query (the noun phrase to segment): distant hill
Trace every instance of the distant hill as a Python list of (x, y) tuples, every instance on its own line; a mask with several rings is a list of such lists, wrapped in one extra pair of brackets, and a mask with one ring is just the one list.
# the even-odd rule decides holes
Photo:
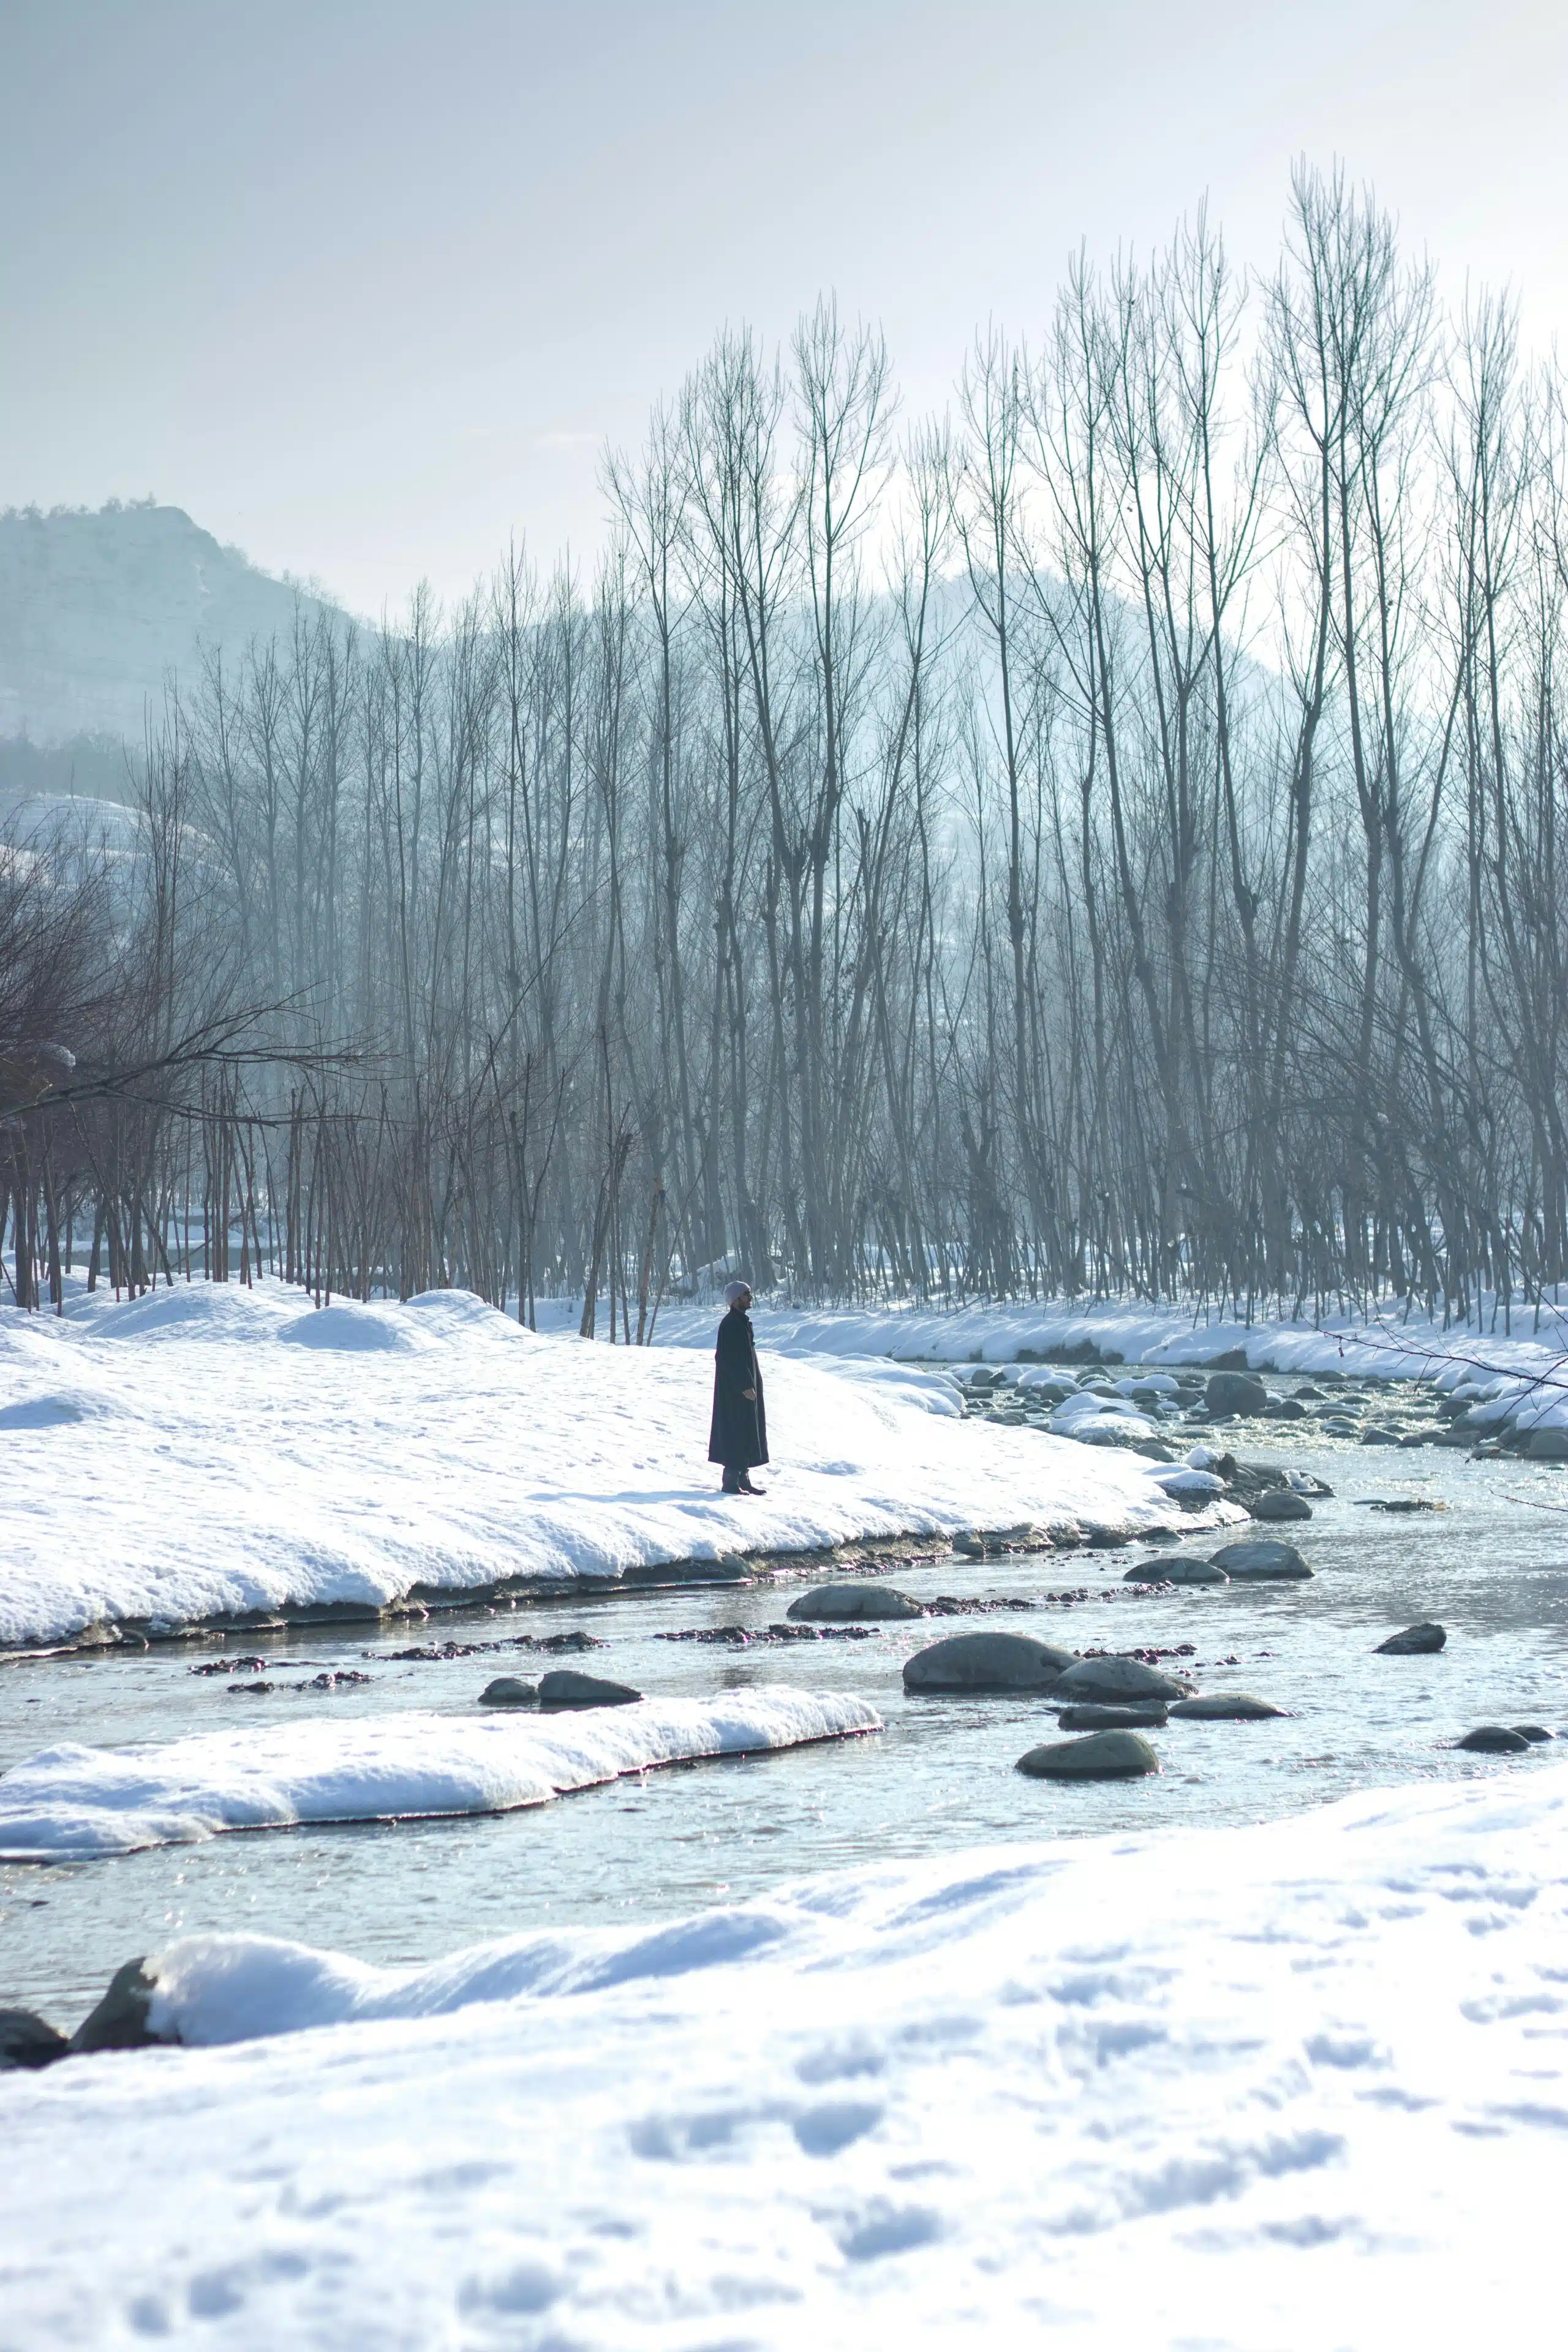
[(32, 746), (67, 748), (80, 772), (116, 757), (119, 741), (141, 743), (146, 709), (158, 710), (168, 676), (195, 679), (202, 641), (237, 652), (251, 639), (288, 635), (300, 606), (313, 618), (323, 600), (261, 572), (235, 549), (223, 547), (177, 507), (112, 504), (98, 511), (13, 511), (0, 515), (0, 750), (12, 738), (6, 767), (15, 766), (25, 736)]

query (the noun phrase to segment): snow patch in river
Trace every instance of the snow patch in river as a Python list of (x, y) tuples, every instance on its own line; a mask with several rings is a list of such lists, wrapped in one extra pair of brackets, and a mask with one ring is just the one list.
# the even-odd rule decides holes
[(0, 1777), (0, 1861), (93, 1860), (156, 1845), (195, 1843), (224, 1832), (330, 1822), (496, 1812), (546, 1803), (557, 1795), (677, 1761), (760, 1752), (881, 1729), (881, 1717), (858, 1697), (779, 1686), (734, 1693), (709, 1700), (655, 1700), (548, 1718), (506, 1714), (475, 1717), (410, 1712), (344, 1722), (320, 1720), (195, 1734), (155, 1746), (110, 1750), (70, 1742), (39, 1751)]

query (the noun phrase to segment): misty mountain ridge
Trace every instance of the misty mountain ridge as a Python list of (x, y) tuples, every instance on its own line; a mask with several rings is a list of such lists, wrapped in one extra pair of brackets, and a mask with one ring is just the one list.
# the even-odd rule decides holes
[(224, 546), (176, 506), (110, 503), (97, 511), (14, 509), (0, 514), (0, 763), (12, 783), (60, 788), (68, 764), (79, 787), (99, 791), (123, 762), (122, 744), (141, 744), (149, 710), (158, 711), (168, 678), (195, 681), (203, 645), (241, 647), (254, 638), (287, 637), (299, 614), (308, 620), (337, 608), (323, 592), (268, 574), (232, 546)]

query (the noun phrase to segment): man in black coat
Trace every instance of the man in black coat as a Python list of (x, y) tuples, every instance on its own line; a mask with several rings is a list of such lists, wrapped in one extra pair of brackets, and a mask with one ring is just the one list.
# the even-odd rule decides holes
[(765, 1492), (751, 1483), (750, 1470), (768, 1461), (764, 1400), (749, 1309), (753, 1300), (750, 1286), (742, 1280), (730, 1283), (724, 1294), (729, 1308), (718, 1330), (714, 1393), (709, 1459), (723, 1465), (722, 1492), (756, 1496)]

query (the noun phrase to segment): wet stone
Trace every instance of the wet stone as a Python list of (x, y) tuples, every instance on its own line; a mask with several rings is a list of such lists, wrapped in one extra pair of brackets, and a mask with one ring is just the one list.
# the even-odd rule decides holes
[(542, 1676), (538, 1688), (538, 1703), (543, 1710), (584, 1709), (640, 1703), (645, 1694), (631, 1686), (570, 1670), (552, 1670)]
[(1085, 1732), (1106, 1729), (1164, 1727), (1168, 1718), (1166, 1706), (1152, 1702), (1142, 1705), (1121, 1706), (1090, 1703), (1062, 1706), (1058, 1716), (1059, 1727), (1064, 1731)]
[(1510, 1727), (1531, 1746), (1553, 1740), (1558, 1736), (1545, 1727), (1533, 1724), (1522, 1724)]
[(1376, 1654), (1403, 1655), (1432, 1654), (1443, 1651), (1447, 1639), (1446, 1629), (1439, 1623), (1424, 1620), (1391, 1635), (1376, 1646)]
[(786, 1607), (785, 1617), (791, 1621), (809, 1622), (841, 1622), (918, 1620), (924, 1613), (920, 1604), (892, 1586), (867, 1581), (828, 1583), (804, 1591)]
[(50, 2064), (67, 2054), (68, 2044), (66, 2037), (37, 2014), (22, 2009), (0, 2008), (0, 2073), (16, 2070), (36, 2070)]
[(1211, 1415), (1230, 1414), (1255, 1416), (1262, 1413), (1269, 1400), (1262, 1381), (1248, 1373), (1237, 1370), (1215, 1371), (1207, 1381), (1205, 1402)]
[(1280, 1718), (1288, 1712), (1275, 1704), (1238, 1691), (1196, 1696), (1173, 1703), (1169, 1711), (1172, 1717), (1190, 1720), (1245, 1722)]
[(157, 1990), (156, 1979), (146, 1972), (146, 1960), (139, 1958), (123, 1964), (111, 1979), (103, 1997), (70, 2038), (68, 2048), (71, 2054), (154, 2046), (169, 2038), (154, 2033), (149, 2022), (150, 2004)]
[(1259, 1538), (1240, 1540), (1222, 1547), (1211, 1556), (1213, 1564), (1224, 1570), (1232, 1580), (1297, 1580), (1311, 1577), (1313, 1572), (1295, 1547), (1281, 1540)]
[(1083, 1700), (1116, 1703), (1131, 1699), (1167, 1701), (1183, 1698), (1192, 1690), (1189, 1683), (1137, 1659), (1125, 1656), (1080, 1659), (1063, 1672), (1057, 1686), (1059, 1695)]
[(1249, 1516), (1259, 1521), (1280, 1521), (1310, 1519), (1313, 1516), (1311, 1507), (1306, 1497), (1287, 1487), (1266, 1491), (1254, 1496), (1247, 1504)]
[(1055, 1687), (1064, 1669), (1073, 1663), (1072, 1654), (1026, 1635), (1000, 1632), (983, 1632), (950, 1637), (916, 1653), (904, 1664), (903, 1686), (910, 1693), (961, 1693), (1013, 1690), (1040, 1690)]
[(1126, 1584), (1168, 1583), (1179, 1586), (1221, 1586), (1230, 1581), (1226, 1571), (1210, 1561), (1194, 1558), (1168, 1556), (1143, 1562), (1125, 1572), (1122, 1581)]
[(539, 1703), (539, 1689), (537, 1685), (516, 1677), (497, 1677), (488, 1684), (479, 1696), (479, 1705), (492, 1707), (533, 1707)]
[(1483, 1725), (1469, 1731), (1455, 1744), (1458, 1749), (1478, 1753), (1517, 1754), (1527, 1752), (1532, 1743), (1521, 1732), (1499, 1725)]
[(761, 1630), (730, 1626), (660, 1631), (652, 1635), (657, 1640), (721, 1645), (738, 1649), (758, 1644), (798, 1643), (807, 1642), (875, 1640), (877, 1632), (873, 1626), (856, 1624), (808, 1624), (774, 1622)]
[(1026, 1775), (1060, 1780), (1122, 1779), (1156, 1774), (1161, 1770), (1156, 1752), (1136, 1731), (1124, 1728), (1104, 1730), (1064, 1742), (1044, 1744), (1032, 1748), (1018, 1759), (1016, 1769)]

